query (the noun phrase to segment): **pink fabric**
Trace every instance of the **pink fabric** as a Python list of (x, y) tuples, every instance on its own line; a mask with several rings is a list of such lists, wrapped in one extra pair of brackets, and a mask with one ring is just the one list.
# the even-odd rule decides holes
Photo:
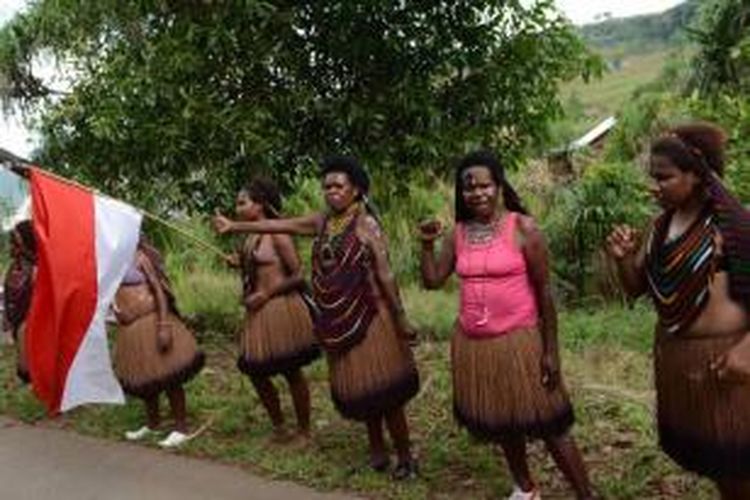
[(500, 335), (516, 329), (535, 327), (538, 321), (538, 311), (524, 256), (514, 240), (518, 218), (518, 213), (509, 212), (491, 241), (483, 244), (470, 244), (467, 238), (465, 225), (458, 223), (456, 230), (456, 271), (460, 279), (460, 300), (459, 321), (464, 332), (469, 336), (484, 337)]

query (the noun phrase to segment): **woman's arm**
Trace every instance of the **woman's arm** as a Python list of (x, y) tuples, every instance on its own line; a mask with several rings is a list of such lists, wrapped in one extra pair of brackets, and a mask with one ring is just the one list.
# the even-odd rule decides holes
[(416, 334), (407, 319), (396, 281), (394, 277), (389, 263), (386, 238), (376, 220), (369, 215), (363, 215), (358, 222), (358, 233), (370, 248), (374, 257), (374, 271), (375, 277), (398, 329), (398, 333), (405, 338), (411, 338)]
[(155, 299), (157, 307), (157, 345), (160, 352), (166, 352), (171, 346), (172, 339), (171, 332), (171, 326), (167, 320), (167, 315), (168, 309), (166, 296), (150, 260), (139, 252), (138, 257), (138, 265), (142, 271), (146, 279), (148, 285)]
[(439, 289), (453, 272), (455, 267), (455, 228), (450, 230), (447, 235), (443, 238), (439, 256), (436, 261), (434, 250), (434, 244), (439, 235), (439, 228), (433, 236), (421, 226), (420, 229), (420, 235), (422, 242), (422, 246), (420, 262), (423, 285), (426, 289)]
[(293, 241), (291, 237), (287, 235), (273, 235), (274, 248), (279, 255), (286, 272), (285, 278), (269, 291), (269, 297), (273, 297), (277, 295), (282, 295), (296, 289), (300, 288), (304, 283), (301, 263)]
[[(607, 252), (615, 259), (617, 267), (619, 280), (627, 296), (634, 299), (646, 292), (647, 286), (645, 267), (645, 257), (648, 238), (643, 238), (638, 247), (636, 233), (632, 228), (626, 225), (617, 225), (607, 238)], [(650, 226), (648, 232), (653, 231), (653, 226)]]
[(216, 215), (213, 219), (213, 225), (215, 230), (220, 234), (235, 232), (268, 233), (275, 234), (305, 235), (309, 236), (317, 234), (322, 226), (324, 218), (322, 214), (315, 213), (299, 217), (279, 219), (266, 219), (258, 221), (234, 221), (221, 215)]
[(527, 270), (539, 312), (540, 327), (543, 343), (543, 354), (541, 362), (542, 370), (542, 384), (551, 389), (556, 387), (559, 381), (559, 353), (557, 319), (557, 315), (550, 287), (548, 249), (542, 233), (532, 218), (520, 215), (519, 228), (521, 232), (523, 253), (527, 264)]

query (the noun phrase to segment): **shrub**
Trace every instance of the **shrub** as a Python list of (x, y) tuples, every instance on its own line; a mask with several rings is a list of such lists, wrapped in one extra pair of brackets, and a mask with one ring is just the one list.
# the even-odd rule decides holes
[(602, 163), (590, 165), (576, 184), (559, 187), (552, 202), (554, 209), (549, 212), (542, 224), (549, 241), (553, 269), (562, 293), (579, 297), (589, 291), (595, 252), (602, 248), (604, 240), (615, 224), (624, 223), (639, 227), (645, 224), (653, 209), (646, 190), (644, 172), (632, 165), (617, 163)]

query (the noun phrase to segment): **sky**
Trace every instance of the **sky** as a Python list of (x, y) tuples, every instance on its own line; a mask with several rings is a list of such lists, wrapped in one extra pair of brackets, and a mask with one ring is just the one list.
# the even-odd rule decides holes
[(594, 21), (600, 14), (608, 13), (615, 17), (626, 17), (636, 15), (660, 12), (668, 9), (682, 2), (682, 0), (554, 0), (560, 10), (575, 24), (583, 24)]
[[(593, 21), (604, 13), (609, 13), (613, 17), (622, 17), (663, 11), (681, 2), (681, 0), (555, 0), (558, 7), (574, 24), (582, 24)], [(29, 133), (23, 126), (18, 116), (4, 116), (0, 115), (0, 147), (11, 151), (20, 156), (28, 156), (33, 148), (33, 142)], [(26, 4), (28, 0), (0, 0), (0, 26), (8, 20)]]

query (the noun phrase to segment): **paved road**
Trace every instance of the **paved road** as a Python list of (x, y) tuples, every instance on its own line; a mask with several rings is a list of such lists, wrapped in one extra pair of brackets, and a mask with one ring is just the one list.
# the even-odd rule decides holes
[(245, 500), (349, 500), (355, 497), (341, 494), (324, 494), (287, 482), (270, 481), (238, 468), (189, 458), (135, 445), (99, 440), (60, 430), (28, 426), (0, 417), (0, 499), (8, 500)]

